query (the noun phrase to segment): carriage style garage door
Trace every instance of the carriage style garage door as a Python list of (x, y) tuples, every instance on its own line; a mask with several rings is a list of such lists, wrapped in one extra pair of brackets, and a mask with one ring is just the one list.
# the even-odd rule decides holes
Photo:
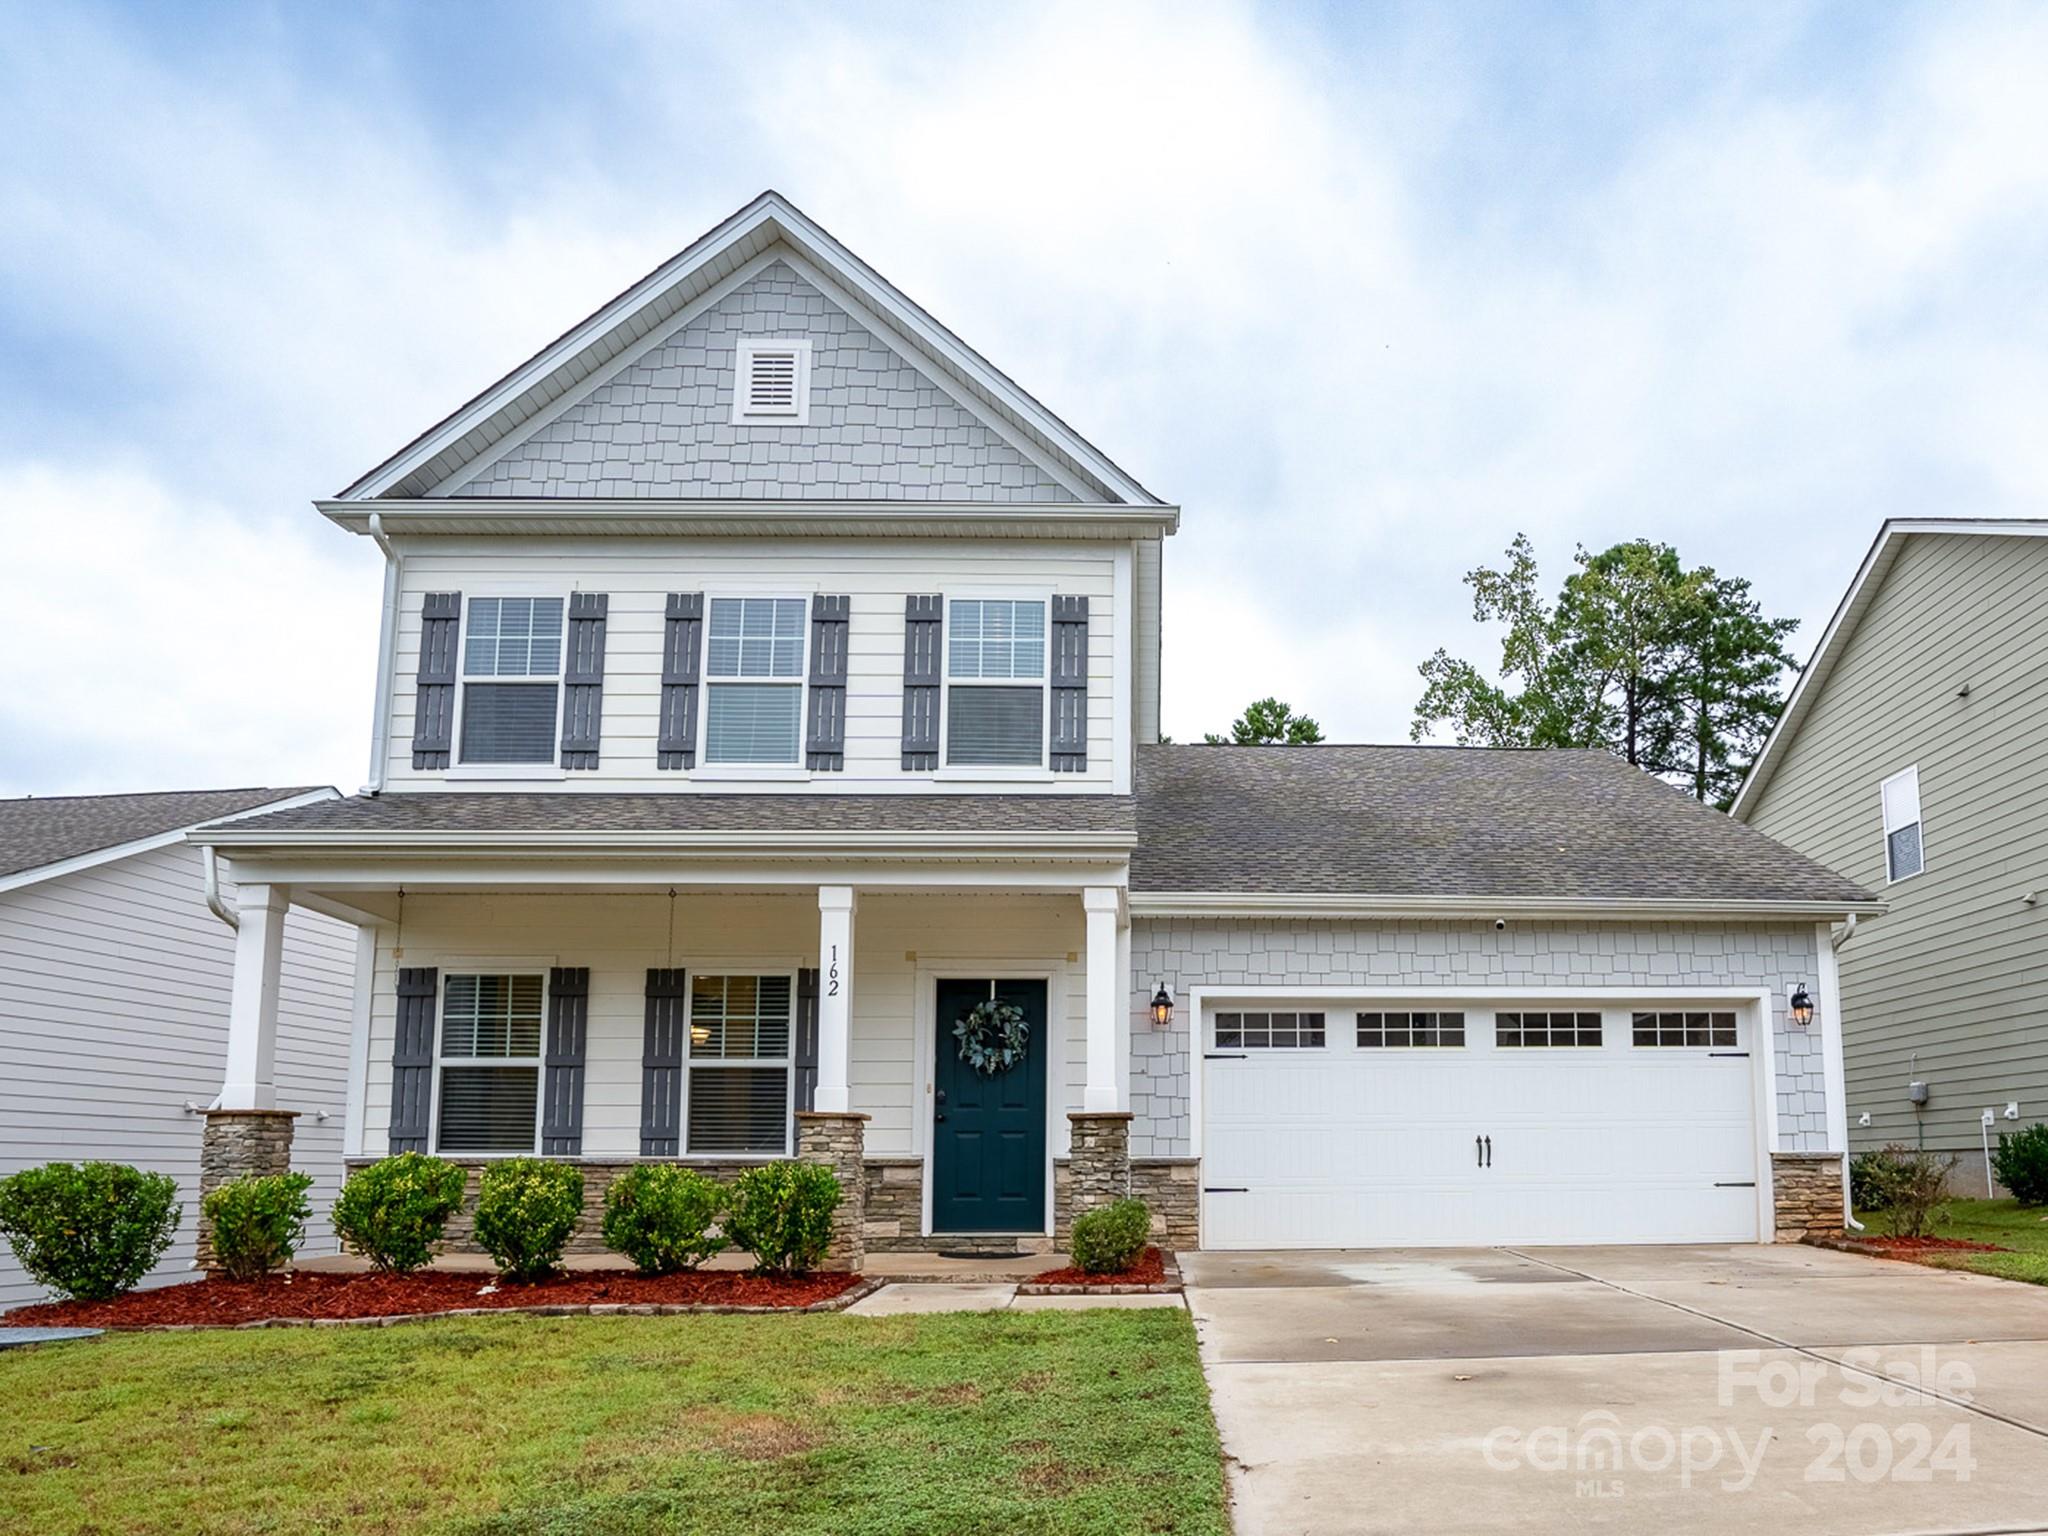
[(1227, 1002), (1203, 1007), (1203, 1245), (1224, 1248), (1755, 1241), (1759, 1236), (1753, 1003), (1475, 1002)]

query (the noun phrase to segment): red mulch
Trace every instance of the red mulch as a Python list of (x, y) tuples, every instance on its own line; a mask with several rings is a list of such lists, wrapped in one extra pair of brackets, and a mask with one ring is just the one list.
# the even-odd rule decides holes
[(1119, 1272), (1095, 1273), (1072, 1266), (1052, 1270), (1033, 1276), (1029, 1283), (1035, 1285), (1155, 1285), (1165, 1283), (1164, 1259), (1160, 1248), (1148, 1246), (1130, 1268)]
[(468, 1308), (510, 1309), (601, 1304), (730, 1306), (796, 1308), (827, 1300), (859, 1283), (861, 1276), (841, 1273), (780, 1277), (736, 1271), (709, 1271), (648, 1278), (629, 1271), (570, 1272), (529, 1285), (497, 1280), (482, 1272), (425, 1271), (407, 1275), (302, 1271), (253, 1283), (216, 1278), (139, 1291), (106, 1302), (66, 1301), (23, 1307), (4, 1314), (7, 1325), (128, 1328), (173, 1324), (233, 1325), (272, 1319), (339, 1319), (421, 1314)]
[(1995, 1252), (2013, 1251), (1997, 1245), (1965, 1240), (1925, 1236), (1894, 1236), (1857, 1234), (1852, 1240), (1856, 1245), (1875, 1249), (1888, 1254), (1909, 1255), (1922, 1252), (1943, 1251)]

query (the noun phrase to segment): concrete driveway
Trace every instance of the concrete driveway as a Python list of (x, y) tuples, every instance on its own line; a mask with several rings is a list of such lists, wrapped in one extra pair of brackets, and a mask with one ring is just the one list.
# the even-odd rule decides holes
[(1180, 1256), (1232, 1479), (1239, 1532), (1625, 1532), (2008, 1533), (2048, 1530), (2048, 1289), (1791, 1245), (1640, 1248), (1416, 1250)]

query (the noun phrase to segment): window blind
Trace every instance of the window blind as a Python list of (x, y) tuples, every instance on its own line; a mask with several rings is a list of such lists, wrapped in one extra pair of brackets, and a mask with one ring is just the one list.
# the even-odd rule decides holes
[(538, 1066), (444, 1066), (442, 1070), (438, 1146), (441, 1152), (532, 1152), (536, 1146), (539, 1074)]
[(716, 683), (710, 685), (707, 711), (706, 756), (713, 763), (790, 765), (797, 762), (801, 689), (791, 685)]
[(464, 688), (460, 760), (466, 764), (499, 764), (550, 763), (554, 762), (557, 707), (557, 684), (469, 683)]
[(688, 1113), (688, 1148), (691, 1153), (781, 1153), (785, 1148), (789, 1120), (787, 1067), (693, 1066), (690, 1073)]
[(1043, 691), (1037, 687), (968, 685), (949, 688), (947, 759), (948, 765), (1038, 765), (1043, 759)]

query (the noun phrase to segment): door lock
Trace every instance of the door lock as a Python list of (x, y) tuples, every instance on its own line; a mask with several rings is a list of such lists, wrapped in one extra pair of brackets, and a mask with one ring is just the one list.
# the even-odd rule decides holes
[(937, 1108), (934, 1117), (935, 1123), (944, 1122), (946, 1118), (944, 1107), (947, 1098), (946, 1091), (942, 1088), (938, 1088), (935, 1095)]

